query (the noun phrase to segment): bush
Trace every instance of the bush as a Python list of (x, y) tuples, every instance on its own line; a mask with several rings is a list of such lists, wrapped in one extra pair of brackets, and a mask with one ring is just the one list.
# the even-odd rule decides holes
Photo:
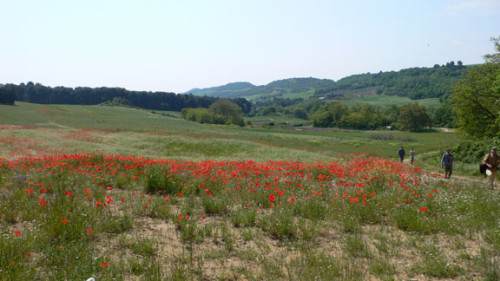
[(464, 163), (477, 163), (481, 162), (484, 156), (489, 153), (492, 146), (498, 146), (500, 142), (498, 139), (489, 139), (491, 140), (475, 141), (466, 141), (459, 143), (453, 150), (452, 148), (452, 153), (454, 153), (455, 159)]

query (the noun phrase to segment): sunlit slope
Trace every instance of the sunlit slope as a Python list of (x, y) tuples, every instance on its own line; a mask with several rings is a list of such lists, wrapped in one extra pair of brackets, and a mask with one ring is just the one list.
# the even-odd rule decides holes
[[(289, 129), (243, 128), (235, 126), (206, 125), (171, 117), (165, 114), (138, 109), (121, 107), (65, 105), (43, 105), (18, 102), (16, 106), (0, 106), (0, 125), (7, 129), (0, 130), (0, 137), (12, 136), (18, 139), (12, 142), (19, 144), (39, 140), (43, 147), (30, 147), (34, 151), (46, 149), (52, 151), (61, 150), (65, 152), (94, 152), (98, 150), (113, 153), (132, 155), (147, 155), (154, 157), (176, 158), (201, 160), (206, 159), (236, 160), (240, 159), (269, 160), (328, 161), (340, 153), (365, 152), (392, 158), (397, 156), (397, 149), (403, 145), (409, 149), (413, 147), (417, 152), (417, 159), (421, 160), (424, 154), (434, 153), (459, 141), (452, 133), (434, 132), (415, 133), (401, 132), (376, 131), (319, 130), (313, 131)], [(9, 148), (4, 145), (0, 149), (4, 155)], [(12, 131), (12, 125), (22, 126)]]

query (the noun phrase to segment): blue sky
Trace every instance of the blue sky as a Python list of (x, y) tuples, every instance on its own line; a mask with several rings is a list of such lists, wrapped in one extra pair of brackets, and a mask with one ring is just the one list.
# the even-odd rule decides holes
[(465, 64), (483, 63), (483, 55), (495, 52), (490, 38), (500, 36), (500, 0), (469, 0), (371, 1), (351, 0), (347, 1), (325, 0), (145, 0), (141, 1), (113, 0), (15, 0), (0, 0), (0, 83), (38, 82), (48, 86), (122, 87), (131, 90), (178, 92), (242, 81), (262, 85), (276, 80), (295, 77), (313, 77), (337, 80), (350, 75), (370, 72), (393, 71), (411, 67), (426, 67), (460, 60)]

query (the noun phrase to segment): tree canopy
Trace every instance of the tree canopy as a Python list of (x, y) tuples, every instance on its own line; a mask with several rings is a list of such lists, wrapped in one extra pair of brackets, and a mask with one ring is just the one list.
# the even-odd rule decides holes
[(452, 104), (458, 118), (458, 127), (459, 131), (468, 137), (474, 139), (485, 139), (495, 137), (500, 137), (500, 37), (491, 39), (495, 44), (497, 54), (485, 55), (486, 63), (469, 69), (468, 73), (458, 83), (453, 89), (453, 95), (451, 99)]
[(416, 103), (409, 103), (401, 107), (401, 108), (397, 124), (399, 130), (403, 130), (416, 131), (421, 130), (432, 125), (432, 121), (426, 111), (425, 107), (422, 106), (415, 102)]

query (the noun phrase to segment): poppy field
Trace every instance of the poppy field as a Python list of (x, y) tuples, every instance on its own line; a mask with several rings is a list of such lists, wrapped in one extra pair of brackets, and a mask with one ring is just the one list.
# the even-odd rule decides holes
[[(200, 152), (213, 151), (214, 157), (202, 159), (156, 156), (157, 140), (167, 141), (173, 133), (129, 132), (110, 132), (99, 130), (77, 130), (3, 126), (0, 131), (0, 280), (86, 280), (92, 277), (96, 280), (498, 280), (500, 270), (499, 191), (486, 189), (477, 179), (461, 177), (450, 180), (433, 171), (368, 153), (339, 153), (332, 157), (314, 160), (301, 154), (308, 161), (230, 158), (240, 149), (218, 152), (219, 143), (212, 146), (201, 138), (185, 141), (205, 146)], [(95, 150), (110, 143), (131, 143), (138, 153), (110, 153), (109, 149)], [(182, 154), (184, 143), (169, 142), (169, 149)], [(63, 139), (75, 146), (53, 145), (55, 139)], [(137, 140), (149, 138), (146, 151)], [(271, 146), (268, 150), (289, 148)]]

